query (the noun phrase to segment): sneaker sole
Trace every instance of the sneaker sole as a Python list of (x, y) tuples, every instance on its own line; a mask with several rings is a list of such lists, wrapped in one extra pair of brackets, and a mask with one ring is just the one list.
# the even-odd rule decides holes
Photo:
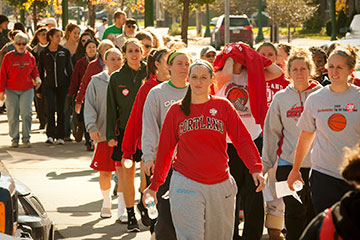
[(140, 228), (138, 227), (134, 227), (136, 228), (128, 229), (127, 228), (127, 232), (140, 232)]
[(105, 219), (111, 218), (113, 216), (109, 215), (105, 215), (107, 216), (100, 215), (100, 218)]

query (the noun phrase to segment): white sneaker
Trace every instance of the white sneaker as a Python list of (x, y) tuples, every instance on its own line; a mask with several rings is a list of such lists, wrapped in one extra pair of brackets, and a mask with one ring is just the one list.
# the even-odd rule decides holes
[(48, 138), (45, 143), (50, 144), (54, 144), (54, 139), (52, 137), (48, 137)]
[(56, 143), (60, 145), (64, 145), (65, 143), (64, 139), (58, 139)]
[(128, 223), (128, 218), (127, 213), (125, 213), (119, 217), (116, 221), (117, 223), (126, 224)]
[(101, 212), (100, 217), (104, 219), (105, 218), (111, 218), (112, 216), (111, 209), (109, 208), (101, 208)]

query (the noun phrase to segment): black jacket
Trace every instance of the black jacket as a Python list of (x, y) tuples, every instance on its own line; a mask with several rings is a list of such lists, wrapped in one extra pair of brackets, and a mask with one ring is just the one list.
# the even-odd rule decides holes
[(47, 46), (40, 54), (38, 61), (38, 68), (40, 76), (42, 80), (42, 87), (49, 88), (64, 87), (68, 88), (69, 86), (71, 75), (72, 77), (73, 68), (71, 60), (71, 55), (68, 49), (60, 45), (59, 44), (58, 50), (52, 53)]
[[(337, 231), (332, 234), (339, 236), (344, 240), (351, 240), (360, 238), (360, 190), (354, 190), (356, 191), (351, 191), (344, 195), (340, 201), (335, 204), (330, 208), (332, 216), (334, 226)], [(318, 240), (320, 235), (321, 230), (325, 215), (325, 212), (321, 213), (310, 222), (300, 239), (303, 240)], [(332, 236), (331, 239), (337, 239)]]

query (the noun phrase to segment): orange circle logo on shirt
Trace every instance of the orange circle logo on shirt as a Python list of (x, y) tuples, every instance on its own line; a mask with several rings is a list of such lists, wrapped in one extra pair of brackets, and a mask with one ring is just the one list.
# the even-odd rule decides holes
[(331, 115), (328, 120), (328, 126), (334, 131), (338, 132), (343, 130), (346, 126), (347, 121), (346, 120), (345, 116), (339, 113), (334, 113), (336, 114)]

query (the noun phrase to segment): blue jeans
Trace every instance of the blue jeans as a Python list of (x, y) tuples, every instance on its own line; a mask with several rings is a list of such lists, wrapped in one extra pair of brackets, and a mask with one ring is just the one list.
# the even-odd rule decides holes
[(7, 113), (9, 128), (9, 134), (13, 142), (19, 142), (19, 114), (21, 115), (22, 123), (22, 142), (29, 142), (30, 138), (31, 127), (32, 121), (32, 103), (34, 96), (34, 92), (33, 88), (23, 91), (16, 91), (8, 89), (5, 89), (6, 99)]

